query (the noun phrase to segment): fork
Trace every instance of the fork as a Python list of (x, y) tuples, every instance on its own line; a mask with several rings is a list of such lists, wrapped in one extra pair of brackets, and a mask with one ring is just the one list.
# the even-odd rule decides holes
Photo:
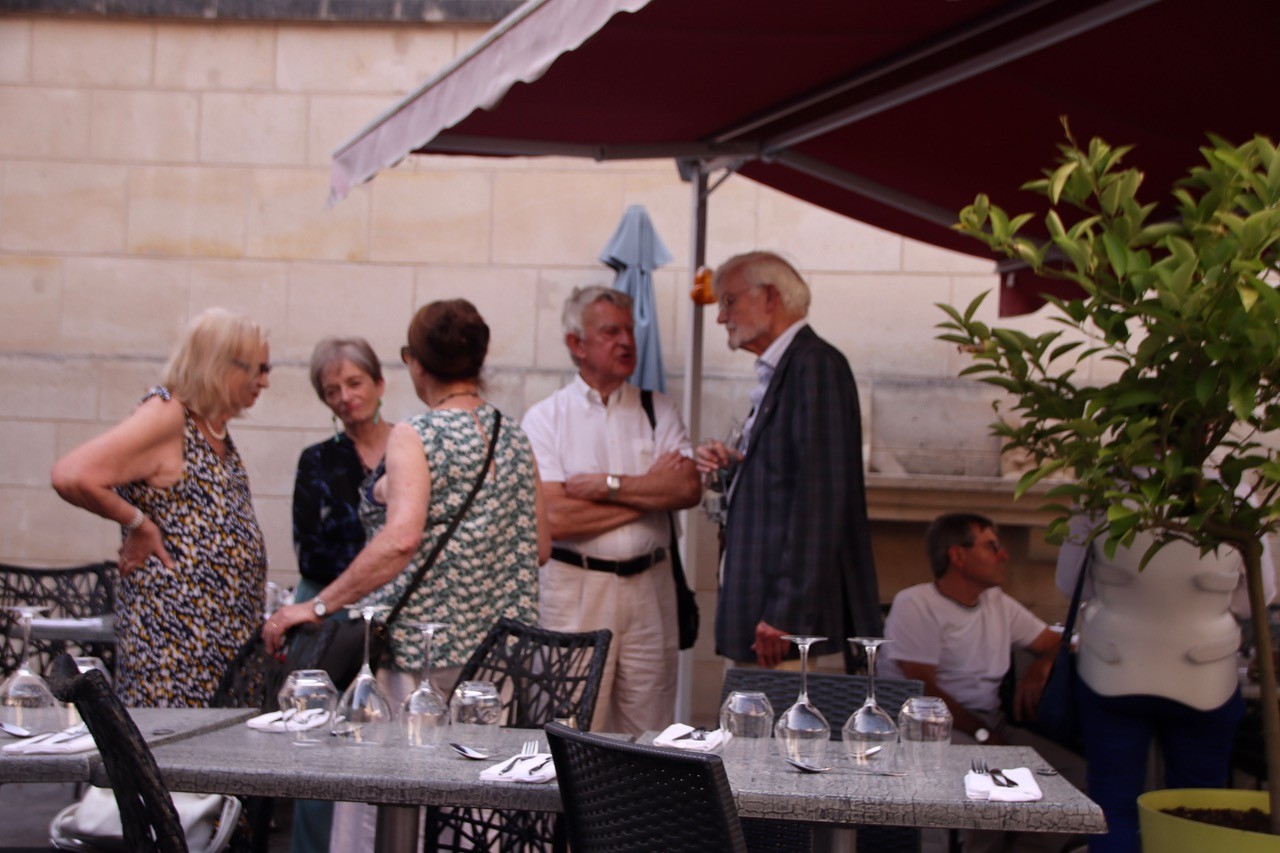
[(510, 759), (505, 766), (498, 771), (498, 775), (504, 775), (512, 771), (519, 764), (521, 760), (537, 754), (538, 741), (536, 739), (524, 742), (520, 754)]
[(989, 769), (985, 759), (977, 758), (971, 762), (972, 771), (980, 775), (988, 775), (997, 786), (1006, 787), (1018, 787), (1017, 783), (1010, 779), (997, 769)]

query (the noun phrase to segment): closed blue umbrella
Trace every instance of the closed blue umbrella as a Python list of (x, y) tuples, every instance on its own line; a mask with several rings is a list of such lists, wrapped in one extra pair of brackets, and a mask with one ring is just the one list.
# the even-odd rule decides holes
[(639, 204), (628, 208), (615, 232), (601, 253), (600, 260), (616, 271), (614, 289), (630, 294), (634, 302), (635, 333), (637, 352), (637, 365), (630, 382), (641, 388), (662, 392), (666, 390), (652, 275), (654, 269), (673, 260), (673, 256), (659, 237), (645, 208)]

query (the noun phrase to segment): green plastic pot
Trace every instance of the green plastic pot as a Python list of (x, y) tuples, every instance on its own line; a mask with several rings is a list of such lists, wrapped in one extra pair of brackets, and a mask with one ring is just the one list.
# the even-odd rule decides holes
[(1265, 791), (1222, 789), (1168, 789), (1145, 793), (1138, 798), (1143, 853), (1203, 853), (1208, 850), (1223, 853), (1273, 853), (1280, 850), (1280, 836), (1216, 826), (1167, 814), (1160, 810), (1182, 806), (1192, 808), (1228, 808), (1246, 810), (1254, 807), (1269, 813), (1269, 794)]

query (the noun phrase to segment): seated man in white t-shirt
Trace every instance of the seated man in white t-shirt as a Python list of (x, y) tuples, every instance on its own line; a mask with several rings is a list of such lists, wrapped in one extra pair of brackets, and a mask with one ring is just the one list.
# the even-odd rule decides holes
[[(935, 581), (906, 588), (896, 595), (884, 627), (888, 642), (880, 649), (879, 670), (885, 676), (918, 679), (924, 683), (924, 694), (943, 698), (953, 715), (953, 742), (1031, 745), (1078, 787), (1083, 787), (1083, 761), (1072, 753), (1005, 720), (1000, 708), (999, 687), (1009, 668), (1013, 649), (1025, 649), (1034, 656), (1018, 683), (1014, 709), (1017, 719), (1032, 719), (1059, 646), (1060, 636), (1000, 588), (1006, 577), (1007, 552), (1001, 544), (992, 521), (977, 514), (955, 513), (935, 518), (926, 535), (926, 546)], [(965, 850), (1031, 850), (1024, 836), (1015, 841), (1012, 833), (966, 832)], [(1041, 838), (1052, 849), (1061, 849), (1064, 838), (1056, 835)]]

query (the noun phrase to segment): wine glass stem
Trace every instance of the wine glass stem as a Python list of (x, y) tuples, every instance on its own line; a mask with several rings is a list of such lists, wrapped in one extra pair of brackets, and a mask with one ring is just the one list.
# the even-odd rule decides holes
[(875, 687), (875, 666), (877, 650), (877, 645), (866, 645), (865, 648), (867, 659), (867, 670), (868, 676), (867, 697), (868, 703), (876, 704)]
[(800, 701), (808, 703), (807, 690), (807, 661), (809, 649), (809, 643), (798, 643), (801, 665), (801, 682)]
[(422, 675), (422, 683), (430, 687), (431, 663), (433, 640), (433, 631), (424, 631), (424, 659)]
[(23, 647), (23, 658), (22, 669), (26, 671), (30, 671), (30, 635), (32, 619), (33, 614), (29, 611), (21, 612)]
[(364, 611), (362, 615), (364, 623), (364, 654), (363, 659), (364, 665), (368, 665), (370, 646), (370, 634), (371, 618), (372, 614), (368, 611)]

